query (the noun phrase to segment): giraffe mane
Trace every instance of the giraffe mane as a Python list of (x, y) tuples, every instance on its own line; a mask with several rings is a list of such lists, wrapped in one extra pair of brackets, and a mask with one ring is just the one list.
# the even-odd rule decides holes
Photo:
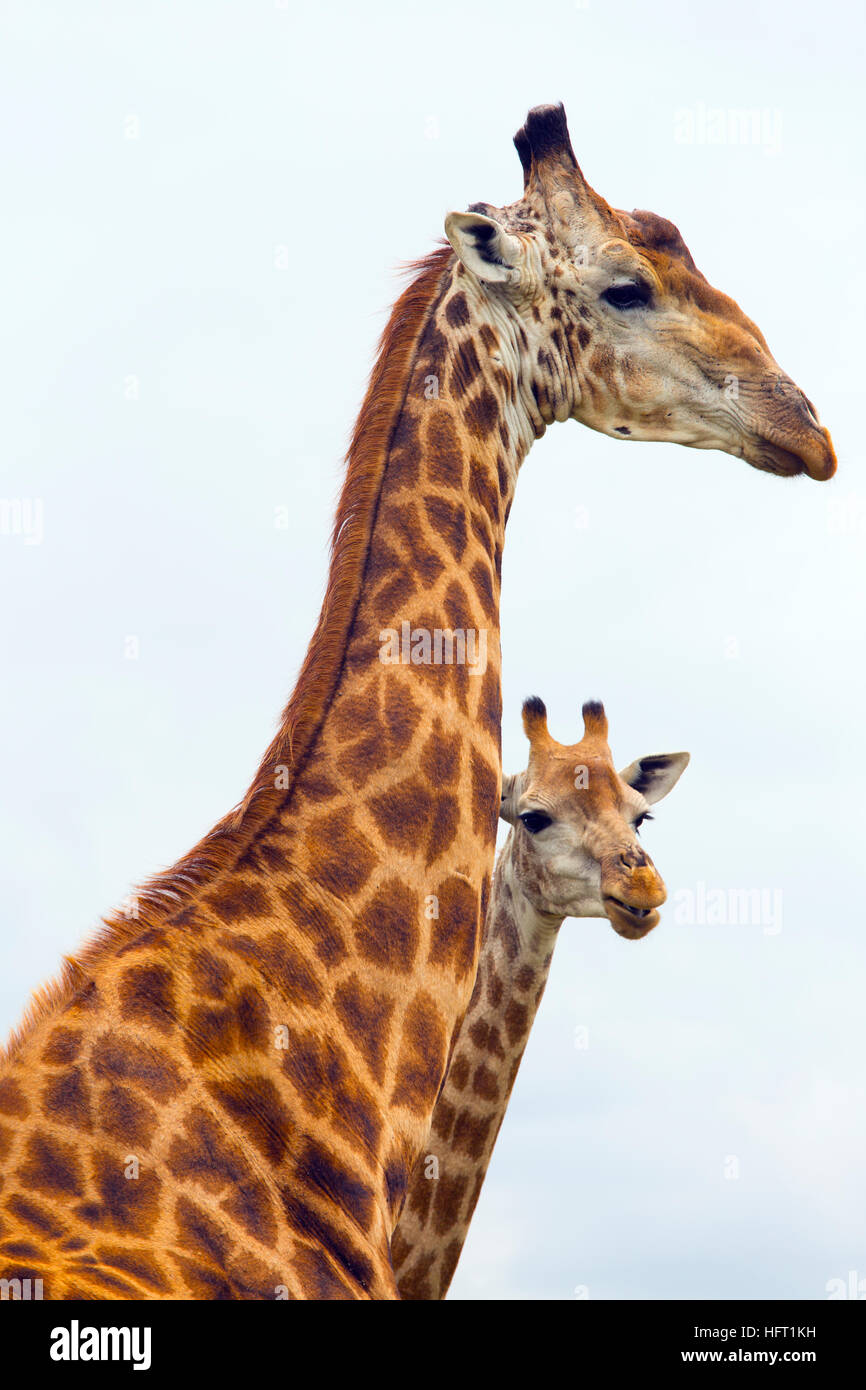
[[(267, 792), (274, 792), (275, 768), (287, 765), (292, 779), (306, 759), (338, 683), (351, 626), (357, 609), (372, 528), (392, 437), (404, 402), (415, 349), (432, 307), (444, 268), (455, 256), (447, 242), (417, 261), (406, 263), (405, 271), (416, 275), (397, 301), (381, 337), (378, 354), (347, 453), (347, 473), (334, 520), (331, 544), (331, 561), (323, 607), (296, 683), (276, 734), (243, 801), (230, 817), (239, 826), (247, 817), (254, 802), (267, 803)], [(271, 800), (283, 803), (286, 789), (279, 789)]]
[[(22, 1018), (0, 1050), (0, 1062), (10, 1059), (43, 1018), (58, 1011), (86, 986), (92, 969), (120, 946), (183, 915), (212, 877), (232, 867), (277, 809), (287, 801), (298, 774), (310, 752), (340, 678), (348, 639), (359, 601), (371, 534), (392, 437), (404, 402), (417, 347), (438, 293), (443, 271), (454, 256), (447, 242), (401, 269), (414, 277), (395, 303), (380, 340), (378, 352), (346, 456), (346, 473), (332, 530), (330, 566), (321, 611), (294, 688), (278, 728), (243, 799), (172, 867), (153, 876), (133, 893), (137, 911), (133, 917), (121, 907), (110, 912), (74, 955), (64, 956), (60, 974), (33, 991)], [(288, 769), (279, 788), (276, 784), (277, 768)]]

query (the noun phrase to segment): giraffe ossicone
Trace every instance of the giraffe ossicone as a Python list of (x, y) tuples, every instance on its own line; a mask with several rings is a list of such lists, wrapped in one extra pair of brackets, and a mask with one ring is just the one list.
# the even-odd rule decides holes
[[(507, 208), (476, 207), (446, 219), (449, 243), (419, 262), (386, 327), (349, 449), (322, 612), (276, 736), (241, 803), (172, 868), (137, 891), (134, 914), (120, 910), (33, 1001), (0, 1066), (0, 1277), (42, 1279), (46, 1298), (394, 1298), (390, 1240), (473, 987), (493, 860), (501, 784), (499, 598), (505, 529), (517, 475), (531, 445), (553, 421), (572, 417), (618, 438), (663, 439), (729, 452), (772, 472), (828, 477), (836, 466), (831, 443), (807, 399), (777, 368), (756, 325), (699, 274), (675, 227), (648, 213), (618, 213), (588, 187), (574, 160), (561, 107), (532, 110), (516, 141), (524, 171), (524, 193)], [(427, 660), (382, 660), (382, 632), (401, 633), (417, 634), (484, 635), (483, 661)]]
[(642, 757), (617, 773), (608, 742), (608, 725), (603, 706), (594, 700), (583, 705), (584, 735), (575, 745), (561, 745), (548, 734), (545, 704), (535, 696), (524, 703), (523, 720), (531, 751), (526, 771), (503, 778), (500, 816), (512, 827), (496, 863), (473, 995), (455, 1041), (449, 1069), (433, 1115), (429, 1141), (412, 1174), (406, 1200), (392, 1240), (394, 1268), (402, 1299), (443, 1299), (456, 1268), (546, 984), (559, 931), (566, 918), (607, 918), (619, 936), (642, 939), (657, 925), (666, 887), (637, 835), (650, 809), (673, 789), (688, 764), (688, 752)]

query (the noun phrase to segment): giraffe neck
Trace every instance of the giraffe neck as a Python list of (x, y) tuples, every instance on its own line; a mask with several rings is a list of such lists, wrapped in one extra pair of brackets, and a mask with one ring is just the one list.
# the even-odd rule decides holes
[[(388, 1243), (413, 1165), (424, 1144), (452, 1042), (471, 993), (493, 858), (500, 785), (499, 564), (515, 478), (531, 438), (538, 432), (514, 375), (518, 347), (506, 323), (479, 317), (480, 298), (452, 256), (437, 252), (396, 306), (352, 444), (323, 614), (279, 733), (243, 805), (174, 868), (141, 892), (133, 919), (115, 918), (35, 1011), (11, 1049), (0, 1088), (10, 1181), (3, 1195), (0, 1250), (45, 1279), (47, 1298), (115, 1291), (115, 1296), (272, 1297), (276, 1286), (297, 1297), (389, 1296), (395, 1291)], [(129, 1155), (140, 1165), (140, 1182), (123, 1181)]]
[(462, 1250), (533, 1023), (543, 995), (562, 918), (539, 912), (522, 892), (515, 869), (512, 830), (500, 856), (494, 876), (474, 990), (456, 1041), (445, 1084), (435, 1109), (428, 1143), (412, 1174), (407, 1199), (393, 1236), (392, 1257), (398, 1286), (402, 1299), (440, 1299), (445, 1296)]
[[(517, 351), (506, 322), (476, 317), (482, 303), (460, 265), (445, 275), (418, 346), (379, 494), (360, 599), (346, 646), (342, 677), (319, 736), (278, 819), (293, 874), (283, 884), (295, 921), (306, 922), (311, 895), (340, 926), (349, 913), (355, 925), (343, 934), (338, 960), (328, 960), (328, 989), (339, 1008), (344, 991), (367, 990), (388, 1023), (357, 1038), (355, 1015), (344, 1012), (338, 1020), (366, 1076), (382, 1087), (375, 1109), (388, 1218), (391, 1229), (426, 1135), (457, 1027), (464, 1014), (473, 982), (493, 861), (501, 779), (499, 605), (500, 572), (505, 526), (520, 465), (535, 431), (516, 385)], [(310, 941), (314, 954), (327, 955), (331, 942), (321, 933)]]

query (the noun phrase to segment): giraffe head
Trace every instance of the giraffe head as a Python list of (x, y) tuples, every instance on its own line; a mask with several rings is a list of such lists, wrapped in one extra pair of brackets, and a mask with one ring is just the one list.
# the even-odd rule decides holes
[(524, 197), (503, 209), (476, 203), (465, 213), (451, 213), (444, 224), (448, 238), (499, 333), (499, 352), (514, 359), (520, 395), (536, 434), (554, 420), (572, 418), (617, 439), (667, 441), (730, 453), (769, 473), (828, 479), (837, 467), (831, 439), (809, 400), (776, 363), (761, 332), (732, 299), (712, 287), (697, 268), (676, 225), (651, 212), (614, 210), (584, 180), (570, 142), (562, 105), (533, 108), (514, 140), (524, 169)]
[(689, 763), (689, 753), (654, 755), (638, 759), (618, 774), (607, 742), (608, 724), (602, 704), (590, 701), (583, 706), (584, 736), (576, 745), (560, 745), (549, 735), (544, 702), (534, 696), (523, 704), (524, 728), (531, 746), (527, 771), (503, 779), (500, 815), (513, 826), (511, 852), (518, 888), (537, 911), (557, 918), (607, 916), (618, 934), (633, 939), (645, 936), (659, 921), (658, 908), (667, 898), (663, 881), (639, 841), (638, 828), (649, 816), (649, 806), (667, 795)]

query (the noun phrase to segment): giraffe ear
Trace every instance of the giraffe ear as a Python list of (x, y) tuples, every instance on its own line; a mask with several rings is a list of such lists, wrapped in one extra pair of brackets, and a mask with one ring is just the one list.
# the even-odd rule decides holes
[(516, 819), (516, 806), (521, 791), (520, 780), (520, 774), (513, 774), (509, 775), (503, 774), (502, 783), (500, 809), (500, 818), (510, 824), (514, 824)]
[(479, 213), (469, 212), (465, 213), (452, 212), (445, 218), (445, 234), (462, 264), (484, 283), (508, 283), (514, 278), (522, 250), (521, 243), (517, 238), (508, 233), (493, 219)]
[(637, 760), (619, 773), (621, 779), (643, 795), (648, 804), (653, 804), (667, 795), (676, 784), (690, 760), (690, 754), (686, 752), (662, 755), (650, 755)]

